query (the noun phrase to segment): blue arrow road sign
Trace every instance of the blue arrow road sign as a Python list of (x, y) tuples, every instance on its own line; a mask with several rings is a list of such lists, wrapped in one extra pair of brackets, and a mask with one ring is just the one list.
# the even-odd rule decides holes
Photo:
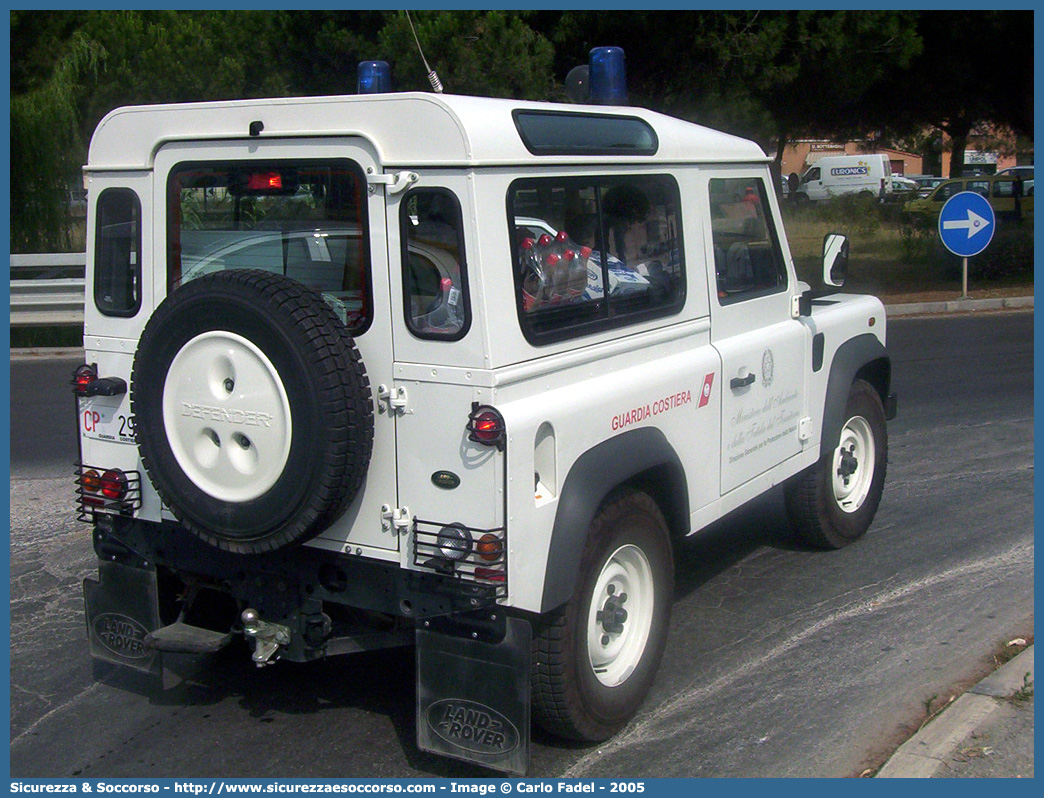
[(965, 191), (952, 196), (941, 209), (939, 220), (939, 233), (943, 244), (953, 254), (963, 257), (969, 257), (979, 254), (990, 243), (996, 226), (994, 212), (987, 199), (973, 191)]

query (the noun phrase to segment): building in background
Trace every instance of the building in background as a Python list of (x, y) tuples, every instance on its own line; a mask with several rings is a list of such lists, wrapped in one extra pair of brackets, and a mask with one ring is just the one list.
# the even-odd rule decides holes
[[(983, 126), (973, 131), (967, 141), (964, 160), (964, 174), (983, 174), (990, 175), (1009, 167), (1034, 164), (1033, 140), (1022, 137), (1017, 137), (1009, 131)], [(952, 139), (942, 133), (940, 176), (950, 177), (950, 165), (952, 157)]]

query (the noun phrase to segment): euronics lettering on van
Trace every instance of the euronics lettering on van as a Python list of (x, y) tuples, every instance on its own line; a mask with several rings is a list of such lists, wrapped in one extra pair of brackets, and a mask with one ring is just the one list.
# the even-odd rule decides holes
[(390, 93), (119, 108), (101, 120), (90, 145), (85, 363), (72, 375), (80, 422), (76, 510), (92, 528), (99, 573), (84, 584), (91, 656), (160, 676), (169, 653), (206, 655), (236, 644), (260, 667), (407, 644), (417, 651), (417, 746), (515, 774), (527, 767), (531, 720), (563, 738), (604, 741), (640, 712), (668, 636), (676, 543), (782, 482), (793, 527), (806, 541), (829, 550), (853, 543), (868, 530), (881, 498), (887, 459), (886, 419), (894, 416), (884, 308), (876, 298), (839, 293), (849, 252), (843, 235), (824, 239), (823, 291), (797, 281), (765, 153), (748, 141), (640, 108), (541, 103), (424, 93)]

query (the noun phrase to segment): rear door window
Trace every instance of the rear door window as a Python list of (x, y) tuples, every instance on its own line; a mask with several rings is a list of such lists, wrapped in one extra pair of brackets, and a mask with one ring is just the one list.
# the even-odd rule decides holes
[(989, 181), (979, 180), (981, 181), (969, 181), (967, 184), (967, 190), (977, 193), (986, 198), (990, 197), (990, 185)]
[(366, 329), (372, 318), (369, 240), (366, 213), (366, 183), (361, 169), (349, 160), (326, 161), (264, 161), (181, 164), (171, 171), (168, 183), (168, 285), (170, 289), (208, 273), (231, 269), (259, 269), (285, 275), (320, 292), (356, 336)]

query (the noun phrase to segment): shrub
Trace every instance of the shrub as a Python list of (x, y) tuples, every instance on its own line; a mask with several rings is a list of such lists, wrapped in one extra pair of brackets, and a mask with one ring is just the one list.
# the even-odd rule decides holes
[(870, 235), (878, 230), (882, 221), (883, 207), (874, 196), (847, 194), (812, 206), (812, 213), (816, 219), (828, 225), (836, 231), (849, 236), (853, 234)]
[(1033, 226), (1031, 221), (1017, 223), (1003, 219), (998, 221), (998, 228), (991, 243), (983, 252), (969, 260), (969, 277), (987, 282), (1033, 274)]

